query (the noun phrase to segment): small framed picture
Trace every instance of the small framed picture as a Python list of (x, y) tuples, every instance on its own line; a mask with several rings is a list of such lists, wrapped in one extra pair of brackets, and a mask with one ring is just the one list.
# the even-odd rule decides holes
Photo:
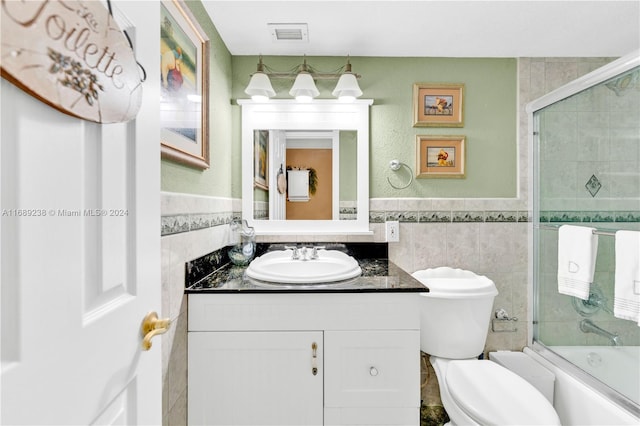
[(268, 166), (269, 134), (269, 130), (254, 130), (254, 186), (268, 191)]
[(416, 142), (416, 174), (418, 178), (465, 178), (466, 158), (466, 140), (465, 136), (434, 136), (418, 135)]
[(413, 87), (414, 106), (413, 104), (414, 121), (413, 127), (463, 127), (464, 123), (463, 118), (463, 96), (464, 84), (442, 84), (416, 83)]

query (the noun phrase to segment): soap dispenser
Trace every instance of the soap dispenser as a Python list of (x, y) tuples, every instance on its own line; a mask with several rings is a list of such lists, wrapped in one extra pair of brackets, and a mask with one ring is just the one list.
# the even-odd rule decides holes
[(254, 257), (256, 247), (255, 236), (255, 232), (254, 228), (249, 226), (246, 220), (242, 219), (233, 219), (230, 225), (230, 229), (231, 233), (230, 237), (231, 245), (228, 251), (228, 256), (233, 264), (241, 266), (247, 266)]

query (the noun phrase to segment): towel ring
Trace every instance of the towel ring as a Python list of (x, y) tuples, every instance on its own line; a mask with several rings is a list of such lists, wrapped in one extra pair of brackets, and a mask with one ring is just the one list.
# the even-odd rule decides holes
[(403, 186), (395, 186), (387, 176), (388, 183), (394, 188), (397, 189), (404, 189), (410, 186), (413, 181), (413, 171), (410, 166), (396, 159), (389, 161), (389, 167), (392, 171), (396, 172), (403, 166), (409, 170), (409, 174), (410, 178), (408, 183)]

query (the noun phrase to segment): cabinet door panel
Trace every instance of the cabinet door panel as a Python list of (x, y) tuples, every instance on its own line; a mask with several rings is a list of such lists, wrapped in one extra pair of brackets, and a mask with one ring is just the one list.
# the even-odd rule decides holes
[[(190, 425), (323, 425), (323, 332), (189, 332), (189, 373), (188, 394), (189, 406), (188, 417)], [(314, 341), (317, 345), (316, 354), (317, 374), (313, 375), (313, 345)]]
[(417, 330), (388, 330), (384, 331), (325, 331), (325, 369), (328, 373), (325, 377), (325, 406), (330, 407), (419, 407), (420, 403), (420, 365), (419, 334)]

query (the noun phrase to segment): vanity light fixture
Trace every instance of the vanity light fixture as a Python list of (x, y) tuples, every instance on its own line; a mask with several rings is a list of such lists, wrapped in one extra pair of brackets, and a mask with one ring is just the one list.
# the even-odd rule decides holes
[(320, 94), (316, 86), (312, 76), (309, 72), (309, 68), (306, 63), (306, 59), (305, 57), (297, 75), (294, 84), (288, 93), (300, 102), (309, 102)]
[(336, 97), (341, 101), (348, 102), (352, 102), (363, 94), (357, 82), (357, 75), (352, 73), (350, 61), (347, 58), (347, 63), (344, 68), (344, 73), (340, 77), (336, 86), (332, 93), (332, 95)]
[(303, 102), (309, 102), (320, 94), (313, 80), (339, 80), (331, 95), (345, 102), (352, 102), (363, 94), (356, 80), (361, 76), (352, 72), (348, 57), (346, 65), (333, 72), (321, 72), (308, 65), (305, 57), (302, 64), (287, 72), (274, 71), (264, 64), (260, 55), (256, 71), (251, 77), (249, 84), (245, 90), (246, 94), (250, 95), (255, 102), (265, 102), (276, 94), (270, 82), (270, 78), (285, 79), (296, 79), (288, 94)]
[(252, 100), (258, 102), (265, 102), (276, 94), (272, 86), (268, 76), (264, 71), (264, 66), (262, 62), (262, 57), (260, 56), (257, 68), (257, 72), (252, 75), (249, 84), (245, 90), (245, 93), (251, 96)]

